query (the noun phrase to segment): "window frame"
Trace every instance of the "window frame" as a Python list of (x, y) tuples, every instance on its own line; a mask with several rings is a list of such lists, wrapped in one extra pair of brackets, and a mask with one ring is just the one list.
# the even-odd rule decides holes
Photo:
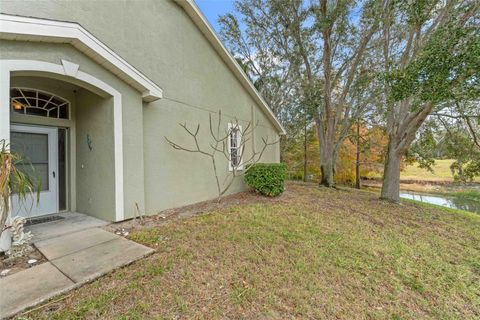
[(227, 143), (228, 153), (228, 163), (229, 171), (233, 171), (235, 166), (233, 166), (232, 161), (232, 150), (231, 141), (232, 137), (231, 136), (234, 131), (233, 129), (236, 128), (237, 130), (237, 134), (236, 138), (237, 142), (237, 156), (239, 159), (239, 163), (236, 167), (236, 170), (243, 170), (244, 165), (242, 161), (243, 159), (242, 155), (244, 146), (241, 146), (242, 136), (243, 135), (242, 126), (238, 124), (234, 123), (228, 123), (228, 139)]
[[(71, 120), (71, 104), (69, 100), (57, 94), (47, 91), (41, 89), (26, 87), (22, 87), (14, 86), (10, 88), (9, 92), (10, 108), (10, 112), (13, 113), (24, 116), (29, 116), (46, 118), (51, 119), (67, 120)], [(42, 110), (46, 112), (46, 115), (27, 113), (28, 108)], [(18, 112), (14, 109), (13, 105), (14, 101), (22, 105), (23, 109), (23, 112)], [(12, 93), (13, 89), (19, 91), (22, 96), (16, 97), (12, 97)], [(60, 107), (66, 108), (66, 117), (61, 117), (60, 114), (61, 112)], [(48, 101), (39, 97), (39, 94), (50, 96)], [(56, 109), (57, 116), (50, 116), (50, 112)], [(25, 92), (35, 93), (35, 96), (27, 96), (23, 93), (27, 93)], [(39, 107), (38, 101), (43, 101), (45, 102), (43, 106)], [(17, 100), (18, 98), (25, 100), (27, 105)], [(44, 108), (50, 104), (55, 107), (51, 109)], [(30, 104), (31, 100), (35, 101), (35, 105)], [(52, 101), (58, 100), (62, 103), (56, 103)]]

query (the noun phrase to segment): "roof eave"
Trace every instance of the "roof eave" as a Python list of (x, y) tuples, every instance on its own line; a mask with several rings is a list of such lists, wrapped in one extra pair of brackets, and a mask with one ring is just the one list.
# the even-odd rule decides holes
[(142, 99), (147, 102), (155, 101), (162, 98), (163, 94), (162, 89), (138, 70), (127, 62), (104, 44), (92, 34), (77, 23), (10, 15), (6, 14), (0, 14), (0, 39), (25, 41), (67, 43), (72, 45), (127, 83), (142, 93)]
[(175, 0), (186, 12), (211, 44), (219, 55), (256, 102), (260, 105), (268, 118), (275, 127), (280, 135), (285, 135), (286, 131), (280, 122), (276, 117), (268, 105), (253, 85), (237, 62), (223, 44), (201, 11), (193, 0)]

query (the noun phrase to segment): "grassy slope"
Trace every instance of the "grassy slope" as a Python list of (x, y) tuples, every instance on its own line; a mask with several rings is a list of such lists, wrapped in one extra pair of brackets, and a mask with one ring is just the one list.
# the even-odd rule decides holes
[(51, 304), (29, 315), (32, 319), (100, 318), (104, 319), (185, 318), (326, 318), (412, 319), (417, 318), (480, 318), (480, 216), (406, 202), (403, 206), (380, 202), (374, 194), (366, 192), (330, 190), (290, 183), (287, 192), (278, 199), (263, 200), (252, 194), (250, 203), (239, 206), (227, 206), (219, 211), (185, 220), (173, 221), (160, 227), (139, 230), (130, 235), (132, 239), (158, 248), (158, 252), (150, 257), (113, 273), (81, 288), (60, 302)]

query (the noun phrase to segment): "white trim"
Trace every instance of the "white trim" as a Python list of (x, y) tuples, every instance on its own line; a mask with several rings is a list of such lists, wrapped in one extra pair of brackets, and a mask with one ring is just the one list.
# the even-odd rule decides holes
[(0, 139), (4, 139), (10, 142), (10, 96), (9, 92), (10, 86), (10, 73), (17, 71), (37, 71), (56, 74), (64, 76), (67, 80), (75, 79), (99, 89), (104, 92), (113, 97), (114, 113), (114, 132), (115, 182), (115, 221), (120, 221), (124, 219), (124, 196), (123, 183), (124, 179), (123, 174), (123, 142), (122, 119), (122, 94), (104, 82), (82, 71), (78, 71), (75, 78), (66, 75), (63, 66), (47, 62), (32, 60), (0, 60)]
[(138, 70), (123, 59), (93, 35), (77, 23), (56, 21), (50, 20), (0, 14), (0, 39), (33, 41), (44, 42), (69, 43), (104, 67), (142, 93), (142, 97), (144, 101), (149, 102), (162, 98), (162, 89)]
[(76, 75), (79, 69), (79, 65), (63, 59), (61, 59), (62, 64), (64, 68), (65, 74), (74, 77), (76, 77)]
[(240, 145), (242, 140), (243, 130), (241, 125), (236, 124), (232, 123), (228, 123), (228, 134), (227, 147), (229, 158), (228, 165), (229, 171), (233, 171), (233, 168), (231, 156), (231, 138), (230, 136), (233, 128), (237, 128), (239, 130), (239, 134), (237, 136), (237, 146), (241, 147), (237, 147), (237, 153), (238, 151), (241, 158), (240, 157), (239, 163), (236, 168), (236, 170), (243, 170), (244, 165), (242, 161), (243, 161), (242, 157), (241, 156), (243, 152), (243, 146), (241, 146)]
[(1, 63), (0, 66), (0, 140), (4, 139), (7, 143), (10, 141), (10, 72), (8, 68), (3, 68)]
[(253, 85), (237, 62), (225, 47), (218, 37), (206, 18), (204, 16), (193, 0), (175, 0), (176, 3), (183, 8), (214, 48), (240, 82), (263, 110), (269, 119), (278, 131), (280, 135), (285, 135), (286, 131), (269, 107), (260, 94)]

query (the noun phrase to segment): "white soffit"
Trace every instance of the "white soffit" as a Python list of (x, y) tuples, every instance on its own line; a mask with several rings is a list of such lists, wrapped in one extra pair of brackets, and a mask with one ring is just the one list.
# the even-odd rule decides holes
[(76, 23), (58, 21), (9, 15), (4, 14), (0, 14), (0, 39), (12, 40), (44, 42), (69, 43), (101, 65), (121, 79), (142, 93), (142, 97), (144, 101), (149, 102), (162, 98), (162, 89), (152, 81), (114, 52), (80, 25)]
[(256, 89), (236, 61), (222, 43), (211, 26), (193, 0), (175, 0), (179, 6), (181, 6), (208, 40), (220, 56), (240, 82), (254, 99), (261, 107), (269, 119), (281, 135), (287, 134), (284, 128)]

